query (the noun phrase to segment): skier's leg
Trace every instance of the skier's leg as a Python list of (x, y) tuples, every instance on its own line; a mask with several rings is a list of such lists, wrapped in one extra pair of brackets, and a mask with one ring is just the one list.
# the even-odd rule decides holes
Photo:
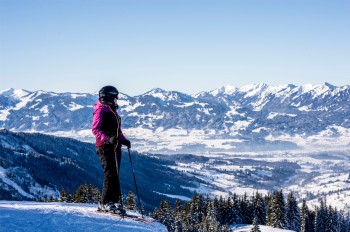
[(103, 186), (101, 198), (101, 202), (103, 205), (107, 204), (111, 202), (116, 202), (118, 196), (119, 191), (116, 190), (118, 186), (117, 185), (117, 177), (115, 169), (116, 165), (113, 146), (107, 145), (104, 146), (99, 148), (97, 148), (97, 152), (99, 155), (104, 174)]
[(118, 193), (117, 194), (117, 201), (115, 201), (120, 203), (115, 205), (118, 207), (117, 208), (121, 211), (123, 212), (124, 211), (123, 208), (122, 196), (120, 182), (120, 173), (121, 155), (121, 145), (118, 145), (116, 148), (116, 155), (115, 153), (117, 163), (116, 170), (117, 176), (116, 183), (117, 181), (116, 185), (117, 189), (116, 187)]
[(121, 215), (125, 215), (126, 212), (123, 205), (123, 201), (121, 192), (120, 179), (119, 173), (118, 166), (116, 167), (117, 179), (117, 188), (115, 189), (119, 190), (117, 192), (117, 198), (116, 205), (115, 203), (116, 208), (115, 212), (121, 214)]

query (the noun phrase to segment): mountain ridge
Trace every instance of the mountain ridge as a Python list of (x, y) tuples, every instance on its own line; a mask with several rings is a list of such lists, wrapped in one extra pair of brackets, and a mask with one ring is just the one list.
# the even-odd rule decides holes
[[(213, 151), (238, 151), (247, 147), (244, 141), (260, 141), (270, 146), (275, 141), (292, 142), (294, 148), (303, 146), (302, 138), (309, 139), (308, 143), (314, 141), (310, 138), (317, 136), (317, 142), (328, 134), (327, 138), (341, 136), (341, 146), (349, 144), (350, 140), (346, 140), (350, 134), (350, 86), (346, 85), (337, 87), (327, 83), (316, 85), (309, 84), (298, 86), (290, 84), (274, 86), (263, 83), (236, 87), (226, 85), (213, 90), (191, 95), (177, 91), (167, 91), (159, 88), (155, 88), (143, 94), (133, 97), (121, 92), (119, 113), (122, 117), (123, 127), (133, 139), (138, 141), (134, 145), (144, 151), (148, 149), (143, 146), (147, 140), (156, 141), (152, 136), (152, 132), (161, 131), (158, 144), (168, 144), (163, 146), (159, 145), (152, 146), (151, 151), (161, 151), (165, 149), (172, 151), (186, 150), (186, 143), (180, 144), (173, 139), (180, 135), (187, 138), (187, 144), (191, 145), (202, 144), (207, 149)], [(83, 133), (86, 140), (93, 141), (93, 136), (90, 131), (92, 118), (92, 108), (97, 99), (97, 94), (81, 93), (60, 93), (48, 92), (40, 90), (32, 92), (25, 90), (8, 89), (0, 92), (0, 128), (16, 131), (35, 131), (45, 133), (52, 133), (69, 132), (78, 139)], [(220, 140), (212, 147), (206, 142), (219, 138), (229, 140), (230, 145), (224, 145)], [(203, 136), (190, 137), (198, 131), (203, 131)], [(280, 149), (278, 144), (274, 149)]]

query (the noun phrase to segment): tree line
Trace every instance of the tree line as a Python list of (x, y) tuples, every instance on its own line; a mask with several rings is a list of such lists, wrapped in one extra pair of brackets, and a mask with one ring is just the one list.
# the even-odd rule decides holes
[[(349, 212), (339, 211), (334, 207), (327, 205), (326, 199), (320, 199), (318, 205), (312, 208), (307, 205), (304, 199), (298, 207), (298, 202), (292, 191), (285, 197), (282, 190), (265, 195), (256, 192), (250, 197), (246, 194), (239, 196), (235, 194), (227, 198), (220, 196), (213, 199), (208, 195), (194, 194), (191, 200), (187, 202), (176, 200), (174, 207), (168, 200), (161, 200), (159, 207), (150, 212), (149, 215), (166, 226), (169, 232), (212, 232), (231, 231), (228, 225), (247, 224), (253, 224), (252, 232), (260, 232), (259, 225), (267, 225), (275, 228), (286, 229), (301, 232), (350, 232), (350, 217)], [(62, 188), (59, 199), (39, 199), (47, 201), (58, 201), (70, 203), (84, 203), (97, 204), (101, 197), (99, 189), (91, 184), (85, 184), (79, 186), (73, 195)], [(126, 197), (123, 201), (126, 209), (136, 211), (137, 209), (135, 198), (133, 193), (129, 191)]]
[[(52, 196), (49, 198), (41, 198), (37, 199), (38, 201), (45, 202), (56, 202), (77, 203), (98, 204), (101, 198), (101, 194), (98, 187), (95, 186), (91, 184), (84, 184), (79, 186), (76, 190), (74, 194), (72, 194), (68, 191), (64, 189), (61, 189), (59, 198), (53, 198)], [(136, 208), (136, 203), (134, 195), (131, 191), (129, 191), (127, 196), (124, 200), (123, 198), (124, 206), (129, 210), (136, 211), (137, 207)]]
[(266, 225), (271, 227), (291, 230), (299, 232), (350, 232), (350, 215), (338, 210), (330, 205), (327, 206), (325, 199), (320, 199), (319, 205), (312, 208), (308, 207), (304, 199), (299, 208), (297, 200), (292, 192), (288, 193), (286, 200), (282, 190), (265, 195), (255, 192), (253, 196), (249, 197), (246, 195), (240, 197), (235, 194), (231, 197), (225, 198), (221, 197), (212, 199), (207, 195), (195, 194), (189, 202), (182, 202), (177, 200), (173, 208), (169, 202), (162, 199), (159, 208), (150, 213), (151, 216), (165, 225), (169, 231), (179, 232), (183, 231), (190, 232), (210, 232), (231, 231), (228, 225), (245, 224), (253, 224), (252, 232), (256, 232), (260, 231), (259, 225)]

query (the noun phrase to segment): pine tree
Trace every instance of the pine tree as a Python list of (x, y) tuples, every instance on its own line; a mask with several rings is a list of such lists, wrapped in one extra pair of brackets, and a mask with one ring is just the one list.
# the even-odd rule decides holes
[(219, 200), (216, 195), (213, 201), (213, 209), (215, 212), (216, 218), (219, 222), (221, 219), (219, 213), (220, 208), (219, 204)]
[(84, 193), (86, 201), (86, 203), (93, 203), (92, 191), (92, 187), (93, 188), (91, 184), (88, 184), (84, 185)]
[(218, 220), (220, 223), (221, 224), (225, 224), (227, 219), (227, 216), (225, 211), (226, 207), (225, 208), (226, 203), (224, 198), (221, 196), (220, 196), (218, 204), (218, 208), (215, 210), (217, 210)]
[(217, 216), (215, 212), (214, 214), (214, 204), (212, 200), (210, 198), (208, 194), (207, 193), (206, 198), (204, 204), (205, 204), (204, 208), (205, 208), (204, 212), (203, 219), (199, 226), (199, 231), (205, 232), (209, 232), (210, 230), (208, 220), (211, 220), (210, 215), (214, 217), (215, 220), (217, 220)]
[(239, 204), (239, 200), (236, 194), (234, 194), (233, 196), (232, 213), (233, 217), (232, 222), (229, 223), (232, 224), (242, 224), (242, 222), (243, 222), (240, 208)]
[(350, 230), (350, 211), (347, 216), (346, 216), (344, 211), (340, 211), (342, 212), (339, 212), (339, 232), (349, 232)]
[(151, 212), (149, 213), (150, 217), (151, 217), (157, 220), (157, 221), (161, 221), (158, 219), (160, 218), (159, 215), (159, 210), (160, 209), (156, 208)]
[[(94, 203), (94, 204), (98, 202), (100, 198), (100, 194), (98, 188), (90, 184), (83, 184), (85, 185), (80, 185), (75, 192), (73, 201), (76, 203)], [(69, 199), (70, 198), (67, 194), (67, 202), (70, 202)]]
[(66, 202), (68, 203), (72, 203), (74, 200), (72, 194), (69, 192), (64, 193), (66, 194)]
[(202, 222), (204, 215), (204, 205), (203, 196), (200, 194), (195, 194), (192, 199), (191, 203), (190, 204), (190, 212), (192, 216), (192, 223), (194, 224), (198, 224)]
[(57, 199), (55, 198), (51, 195), (50, 195), (49, 199), (46, 201), (51, 202), (57, 202)]
[(261, 232), (260, 228), (257, 221), (258, 220), (256, 216), (253, 221), (253, 226), (251, 230), (251, 232)]
[(67, 202), (67, 194), (64, 188), (62, 188), (60, 192), (60, 199), (59, 197), (60, 201), (61, 202)]
[(327, 208), (325, 203), (323, 199), (321, 199), (320, 206), (320, 207), (316, 209), (316, 214), (315, 227), (315, 231), (320, 232), (329, 232), (327, 231), (326, 230), (328, 213), (327, 212)]
[(129, 210), (136, 211), (136, 204), (134, 196), (132, 192), (130, 191), (129, 191), (127, 196), (126, 199), (126, 208)]
[(86, 203), (86, 201), (84, 187), (83, 185), (80, 185), (77, 189), (74, 195), (74, 202), (77, 203)]
[(145, 208), (143, 204), (141, 203), (140, 207), (139, 212), (140, 213), (143, 215), (145, 215)]
[(91, 203), (96, 204), (100, 201), (101, 197), (101, 194), (98, 188), (98, 187), (91, 185), (91, 194), (92, 200), (91, 198)]
[(163, 224), (167, 227), (168, 231), (174, 231), (175, 229), (174, 219), (172, 209), (170, 203), (165, 200), (162, 200), (160, 204), (160, 208), (158, 217), (161, 223)]
[(305, 198), (302, 203), (300, 218), (300, 232), (312, 232), (311, 230), (311, 226), (309, 225), (313, 222), (310, 222), (309, 214), (309, 210), (305, 200)]
[(183, 208), (179, 199), (177, 199), (175, 203), (174, 218), (174, 224), (175, 228), (174, 229), (175, 232), (179, 232), (183, 231), (183, 226), (182, 222), (184, 217), (183, 214)]
[(228, 224), (232, 224), (234, 220), (235, 216), (236, 213), (235, 213), (233, 205), (233, 202), (230, 196), (227, 200), (226, 203), (225, 211), (227, 215), (226, 217), (227, 219), (226, 223)]
[(288, 195), (287, 199), (286, 212), (286, 228), (291, 230), (298, 231), (300, 230), (300, 211), (295, 198), (292, 192), (291, 191)]
[(193, 229), (193, 225), (191, 223), (192, 218), (190, 214), (190, 202), (188, 202), (182, 206), (181, 214), (184, 216), (182, 216), (183, 224), (182, 222), (183, 230), (186, 231), (192, 231)]
[(272, 225), (271, 226), (275, 228), (279, 228), (284, 229), (286, 224), (285, 221), (285, 204), (282, 190), (280, 191), (275, 191), (272, 200), (272, 206), (271, 211), (272, 209), (271, 216), (271, 221)]
[(265, 225), (266, 223), (266, 205), (264, 200), (262, 196), (262, 195), (257, 192), (256, 192), (253, 197), (253, 213), (254, 219), (256, 219), (258, 224)]
[(206, 194), (206, 196), (204, 200), (203, 201), (203, 216), (204, 218), (207, 214), (207, 206), (208, 206), (207, 202), (210, 201), (211, 201), (209, 194)]
[(310, 210), (309, 210), (309, 216), (308, 214), (309, 222), (309, 230), (310, 232), (314, 232), (315, 230), (316, 213), (316, 211)]
[(244, 224), (252, 224), (253, 220), (253, 207), (251, 203), (248, 198), (248, 197), (246, 192), (243, 197), (240, 201), (240, 212), (242, 216), (242, 220)]
[(330, 206), (329, 205), (328, 211), (326, 227), (326, 231), (329, 232), (338, 232), (340, 229), (340, 224), (337, 211)]
[(208, 202), (207, 210), (207, 214), (205, 220), (203, 231), (204, 232), (212, 232), (217, 231), (217, 230), (220, 226), (220, 224), (217, 219), (216, 212), (214, 205), (215, 204), (211, 201)]
[(273, 200), (272, 200), (273, 198), (269, 195), (265, 197), (265, 201), (267, 202), (267, 206), (266, 219), (266, 225), (271, 226), (273, 225), (273, 214), (272, 216), (273, 210)]

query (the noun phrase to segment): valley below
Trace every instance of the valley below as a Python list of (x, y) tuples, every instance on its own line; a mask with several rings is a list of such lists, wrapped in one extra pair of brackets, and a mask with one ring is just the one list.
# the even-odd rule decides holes
[(350, 212), (350, 151), (308, 152), (291, 152), (286, 151), (282, 152), (241, 153), (227, 154), (223, 154), (173, 155), (158, 155), (160, 158), (175, 161), (176, 165), (170, 167), (204, 182), (197, 184), (197, 188), (190, 188), (191, 191), (214, 196), (231, 196), (234, 194), (252, 196), (255, 191), (265, 194), (271, 193), (274, 190), (283, 190), (286, 195), (291, 191), (296, 195), (299, 200), (306, 199), (312, 205), (318, 205), (320, 199), (326, 199), (327, 202), (338, 209), (343, 209)]

